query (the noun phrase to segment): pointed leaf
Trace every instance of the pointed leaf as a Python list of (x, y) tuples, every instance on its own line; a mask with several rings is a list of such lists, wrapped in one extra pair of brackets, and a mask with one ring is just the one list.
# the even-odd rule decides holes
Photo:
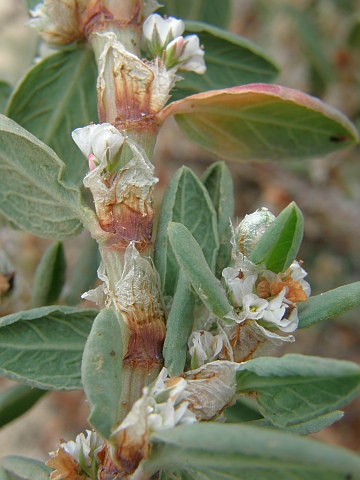
[(76, 128), (87, 125), (91, 122), (97, 123), (97, 112), (96, 89), (97, 70), (93, 53), (89, 48), (84, 47), (68, 51), (62, 51), (46, 57), (36, 64), (26, 75), (14, 91), (7, 109), (7, 115), (52, 148), (67, 166), (68, 178), (80, 185), (88, 167), (83, 155), (71, 138), (71, 132)]
[(254, 84), (197, 94), (170, 104), (158, 114), (159, 122), (164, 121), (168, 116), (173, 115), (186, 136), (197, 144), (222, 158), (235, 161), (248, 160), (275, 160), (313, 157), (330, 153), (358, 142), (358, 135), (354, 126), (340, 112), (318, 100), (299, 91), (275, 85)]
[(19, 227), (27, 230), (34, 234), (47, 238), (54, 238), (61, 239), (76, 235), (81, 231), (82, 223), (88, 225), (93, 215), (90, 209), (83, 206), (80, 190), (72, 184), (63, 178), (65, 165), (49, 147), (11, 120), (0, 114), (0, 209), (5, 216)]
[(336, 317), (349, 310), (360, 305), (360, 282), (356, 282), (342, 286), (319, 295), (309, 298), (306, 302), (298, 304), (299, 328), (306, 328), (320, 321), (331, 318)]
[(338, 409), (352, 400), (360, 391), (360, 366), (352, 362), (321, 358), (294, 354), (295, 355), (286, 355), (281, 358), (263, 357), (243, 363), (239, 367), (237, 374), (238, 393), (257, 392), (257, 399), (262, 415), (276, 425), (282, 427), (292, 426), (303, 423)]
[(7, 83), (3, 81), (0, 81), (0, 113), (2, 113), (5, 111), (5, 107), (7, 103), (9, 97), (11, 93), (12, 87)]
[(199, 245), (189, 231), (184, 225), (177, 223), (170, 223), (168, 229), (169, 240), (177, 260), (196, 292), (204, 303), (214, 315), (223, 318), (233, 310), (228, 301), (225, 293), (210, 269)]
[(297, 424), (297, 425), (284, 428), (273, 424), (269, 420), (263, 419), (257, 420), (251, 423), (252, 426), (255, 426), (269, 428), (281, 429), (301, 435), (308, 435), (316, 433), (340, 420), (344, 416), (344, 412), (337, 410), (324, 415), (322, 415), (309, 421)]
[(216, 276), (220, 278), (223, 268), (227, 267), (230, 261), (231, 245), (230, 241), (232, 233), (230, 223), (233, 219), (234, 213), (234, 202), (233, 183), (230, 171), (224, 162), (216, 162), (207, 169), (202, 176), (202, 180), (210, 196), (217, 214), (220, 246), (217, 259)]
[(169, 244), (167, 230), (169, 222), (179, 222), (186, 226), (200, 245), (207, 262), (214, 272), (219, 245), (216, 213), (206, 188), (190, 169), (182, 166), (174, 175), (168, 185), (164, 195), (160, 213), (158, 229), (155, 245), (154, 263), (160, 275), (163, 294), (174, 296), (179, 267)]
[(45, 251), (37, 267), (33, 281), (32, 296), (32, 308), (48, 305), (57, 302), (65, 281), (66, 265), (66, 261), (62, 242), (54, 242)]
[(179, 81), (171, 92), (171, 101), (179, 100), (193, 94), (241, 85), (257, 82), (269, 83), (273, 81), (278, 74), (278, 70), (268, 55), (262, 49), (245, 38), (205, 23), (195, 22), (186, 22), (186, 34), (196, 34), (200, 39), (200, 44), (204, 46), (205, 54), (206, 72), (200, 75), (193, 72), (180, 72), (183, 80)]
[(287, 480), (291, 479), (304, 480), (316, 479), (321, 480), (360, 480), (360, 456), (340, 448), (284, 432), (243, 425), (226, 425), (210, 422), (205, 422), (187, 426), (182, 426), (157, 432), (151, 436), (153, 447), (150, 459), (142, 465), (144, 469), (150, 475), (159, 469), (176, 474), (185, 474), (183, 478), (201, 480)]
[(17, 456), (8, 456), (1, 459), (1, 464), (4, 470), (9, 473), (11, 480), (49, 480), (49, 476), (52, 470), (38, 460)]
[(114, 311), (110, 307), (100, 311), (95, 319), (89, 336), (86, 343), (83, 356), (81, 369), (84, 388), (86, 396), (90, 406), (91, 411), (88, 420), (90, 424), (95, 429), (101, 434), (103, 438), (109, 439), (112, 429), (119, 420), (120, 399), (121, 391), (121, 372), (123, 359), (121, 333), (119, 321)]
[(187, 350), (187, 342), (191, 333), (194, 319), (194, 295), (191, 290), (189, 282), (184, 272), (180, 269), (177, 285), (171, 308), (166, 324), (166, 336), (163, 349), (164, 365), (168, 370), (170, 376), (176, 376), (183, 372), (185, 366)]
[(0, 394), (0, 427), (2, 427), (25, 413), (45, 394), (48, 393), (44, 390), (40, 390), (35, 388), (32, 388), (26, 385), (19, 384), (9, 388)]
[(256, 245), (250, 256), (250, 260), (256, 264), (264, 263), (267, 269), (276, 273), (285, 272), (294, 260), (300, 247), (303, 236), (303, 216), (296, 204), (292, 201), (276, 218), (269, 226)]
[(160, 10), (161, 15), (168, 14), (166, 15), (171, 16), (185, 20), (197, 20), (214, 25), (220, 26), (226, 28), (230, 19), (231, 9), (231, 0), (223, 0), (220, 2), (210, 2), (207, 0), (183, 0), (180, 2), (177, 0), (166, 0), (161, 2), (164, 7), (165, 8)]
[(98, 313), (98, 310), (59, 306), (38, 308), (5, 316), (0, 319), (0, 375), (38, 388), (52, 390), (70, 390), (82, 388), (80, 370), (82, 353), (94, 319)]

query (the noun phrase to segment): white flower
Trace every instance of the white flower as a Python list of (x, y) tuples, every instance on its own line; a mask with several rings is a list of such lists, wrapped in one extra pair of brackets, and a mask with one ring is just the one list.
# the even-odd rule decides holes
[(76, 436), (75, 441), (63, 442), (60, 446), (77, 461), (82, 468), (86, 471), (90, 469), (94, 461), (96, 462), (97, 458), (96, 453), (101, 447), (103, 442), (101, 438), (94, 432), (86, 429), (86, 437), (83, 432)]
[(72, 134), (73, 139), (79, 148), (89, 161), (90, 168), (92, 171), (91, 165), (95, 165), (101, 161), (106, 156), (110, 163), (119, 152), (126, 138), (112, 125), (108, 123), (104, 123), (102, 124), (93, 124), (74, 130)]
[(205, 52), (200, 46), (199, 37), (196, 35), (189, 35), (184, 38), (184, 42), (181, 54), (178, 58), (179, 68), (180, 71), (192, 71), (198, 74), (204, 74), (206, 71), (206, 67), (204, 57)]
[(267, 300), (259, 298), (257, 295), (251, 293), (244, 296), (243, 301), (243, 309), (238, 315), (239, 321), (243, 321), (247, 319), (252, 320), (258, 320), (263, 318), (264, 312), (266, 308), (267, 308), (269, 304)]
[(227, 287), (229, 297), (233, 306), (237, 307), (242, 305), (244, 296), (254, 292), (255, 283), (257, 279), (257, 274), (246, 276), (239, 278), (241, 270), (237, 268), (228, 267), (223, 270), (222, 275), (225, 280)]
[(169, 16), (166, 20), (157, 14), (152, 14), (147, 18), (143, 24), (143, 33), (144, 37), (147, 42), (150, 53), (154, 54), (160, 57), (168, 44), (175, 38), (181, 36), (185, 29), (185, 25), (183, 21)]
[(191, 35), (184, 37), (177, 37), (167, 45), (164, 58), (165, 65), (168, 69), (176, 65), (180, 71), (193, 71), (196, 73), (201, 74), (205, 73), (206, 69), (204, 58), (204, 51), (200, 48), (199, 39), (197, 35)]
[(272, 323), (278, 326), (281, 324), (281, 319), (283, 318), (285, 311), (285, 305), (283, 304), (284, 298), (287, 290), (285, 286), (280, 293), (268, 301), (268, 305), (264, 312), (263, 317), (264, 320), (270, 323)]
[(213, 335), (207, 331), (202, 330), (200, 331), (194, 331), (190, 336), (188, 341), (189, 353), (192, 358), (192, 368), (198, 368), (206, 363), (214, 361), (217, 357), (223, 347), (223, 340), (221, 335)]

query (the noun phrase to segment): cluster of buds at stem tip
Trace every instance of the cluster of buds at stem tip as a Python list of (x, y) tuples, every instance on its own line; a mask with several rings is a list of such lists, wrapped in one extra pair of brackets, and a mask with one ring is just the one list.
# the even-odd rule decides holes
[(143, 34), (147, 48), (151, 54), (162, 59), (162, 61), (167, 69), (176, 68), (183, 71), (193, 71), (199, 74), (205, 73), (206, 69), (204, 58), (204, 52), (200, 46), (198, 35), (190, 35), (183, 37), (182, 35), (185, 29), (185, 25), (183, 21), (172, 17), (164, 18), (157, 14), (151, 14), (145, 21), (143, 25)]
[(265, 207), (246, 217), (234, 231), (232, 241), (232, 256), (234, 265), (224, 269), (222, 273), (225, 291), (233, 309), (227, 317), (227, 321), (223, 321), (211, 315), (203, 322), (203, 329), (192, 332), (188, 341), (189, 353), (191, 357), (191, 367), (196, 368), (204, 364), (218, 359), (242, 362), (268, 352), (271, 346), (279, 345), (284, 342), (292, 342), (295, 338), (291, 335), (284, 336), (276, 334), (275, 329), (285, 333), (290, 333), (296, 330), (299, 322), (296, 304), (307, 300), (311, 292), (310, 285), (304, 279), (307, 274), (299, 262), (294, 261), (285, 272), (272, 272), (263, 265), (254, 265), (248, 257), (267, 228), (276, 218)]

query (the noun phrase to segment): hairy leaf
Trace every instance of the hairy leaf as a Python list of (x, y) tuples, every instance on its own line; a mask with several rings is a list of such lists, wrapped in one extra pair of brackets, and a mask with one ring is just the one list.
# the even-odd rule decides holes
[(95, 429), (101, 434), (103, 438), (108, 439), (112, 433), (112, 429), (119, 419), (120, 400), (121, 390), (121, 372), (123, 359), (121, 333), (119, 321), (115, 313), (112, 309), (107, 308), (100, 311), (95, 319), (89, 336), (86, 343), (83, 355), (81, 370), (82, 374), (82, 380), (86, 396), (90, 406), (91, 411), (88, 420), (90, 424)]
[(46, 391), (30, 387), (26, 385), (19, 384), (9, 388), (0, 394), (0, 427), (2, 427), (20, 416), (29, 410), (43, 395), (47, 393)]
[(217, 214), (219, 239), (220, 245), (219, 251), (217, 259), (216, 276), (220, 278), (223, 268), (227, 267), (230, 261), (231, 245), (230, 241), (232, 233), (230, 224), (234, 215), (234, 204), (233, 183), (230, 171), (224, 162), (216, 162), (207, 169), (202, 176), (202, 180), (210, 196)]
[(182, 166), (174, 175), (168, 185), (164, 195), (160, 213), (158, 229), (155, 245), (154, 263), (160, 275), (163, 294), (174, 296), (179, 267), (170, 246), (167, 231), (169, 222), (176, 222), (184, 224), (189, 230), (200, 245), (207, 262), (211, 269), (215, 272), (216, 261), (219, 245), (216, 213), (206, 188), (190, 169)]
[(360, 366), (351, 362), (292, 354), (294, 355), (286, 355), (281, 358), (263, 357), (246, 362), (240, 365), (237, 375), (238, 393), (257, 392), (257, 399), (262, 415), (276, 425), (282, 427), (294, 426), (306, 422), (333, 411), (350, 402), (360, 391)]
[(186, 227), (179, 223), (170, 223), (168, 229), (169, 240), (175, 255), (176, 259), (183, 270), (194, 289), (204, 303), (214, 315), (223, 318), (233, 310), (228, 301), (225, 293), (209, 267), (199, 245)]
[(83, 223), (89, 227), (93, 215), (90, 209), (83, 206), (80, 190), (72, 184), (63, 178), (65, 165), (51, 149), (13, 121), (0, 114), (0, 209), (5, 216), (19, 227), (46, 238), (54, 238), (61, 239), (76, 235), (80, 232)]
[(81, 360), (84, 347), (94, 319), (98, 312), (97, 310), (60, 306), (38, 308), (5, 316), (0, 319), (0, 374), (4, 376), (38, 388), (52, 390), (64, 390), (81, 389)]
[(47, 248), (40, 261), (35, 272), (32, 291), (32, 307), (36, 307), (45, 306), (56, 302), (58, 299), (65, 282), (66, 266), (66, 262), (64, 250), (62, 242), (54, 242)]
[(163, 349), (164, 365), (168, 370), (170, 376), (175, 376), (183, 372), (186, 360), (187, 346), (187, 342), (192, 330), (194, 315), (194, 295), (191, 290), (189, 282), (184, 272), (180, 269), (177, 285), (171, 308), (166, 324), (166, 336)]
[(11, 480), (48, 480), (50, 475), (51, 469), (47, 467), (40, 461), (28, 458), (17, 456), (6, 456), (1, 461), (1, 465), (6, 472), (8, 473)]
[(281, 212), (265, 231), (256, 245), (250, 256), (250, 260), (256, 264), (264, 263), (267, 269), (276, 273), (285, 272), (294, 260), (300, 247), (303, 236), (303, 216), (296, 204), (292, 202)]
[(336, 288), (316, 296), (310, 297), (306, 302), (298, 304), (299, 328), (306, 328), (320, 321), (338, 316), (351, 309), (360, 305), (360, 282), (356, 282)]
[(3, 81), (0, 81), (0, 113), (3, 113), (5, 110), (6, 105), (9, 97), (11, 93), (12, 87), (7, 83)]
[(152, 455), (142, 466), (151, 475), (160, 469), (170, 474), (181, 474), (180, 478), (200, 480), (287, 480), (291, 479), (304, 480), (343, 480), (347, 479), (360, 480), (360, 456), (337, 447), (324, 444), (311, 439), (301, 437), (285, 432), (264, 429), (247, 425), (225, 425), (209, 422), (205, 422), (189, 426), (182, 426), (157, 432), (151, 438), (153, 444)]
[(69, 178), (76, 184), (80, 184), (88, 168), (87, 164), (81, 152), (71, 138), (71, 132), (76, 128), (87, 125), (91, 122), (97, 123), (97, 112), (96, 89), (97, 69), (91, 49), (84, 47), (58, 52), (44, 58), (29, 71), (14, 91), (7, 109), (7, 115), (52, 148), (66, 164)]
[(197, 94), (172, 103), (158, 114), (159, 123), (172, 114), (186, 136), (198, 145), (220, 157), (231, 161), (256, 160), (264, 161), (313, 157), (330, 153), (358, 142), (358, 134), (354, 126), (337, 110), (310, 96), (299, 91), (275, 85), (253, 84)]
[(201, 75), (191, 72), (180, 72), (182, 78), (171, 92), (171, 101), (179, 100), (193, 94), (241, 85), (257, 82), (269, 83), (274, 80), (278, 73), (278, 69), (267, 54), (262, 49), (245, 38), (205, 23), (195, 22), (186, 22), (186, 33), (199, 35), (200, 44), (204, 46), (205, 54), (206, 72)]

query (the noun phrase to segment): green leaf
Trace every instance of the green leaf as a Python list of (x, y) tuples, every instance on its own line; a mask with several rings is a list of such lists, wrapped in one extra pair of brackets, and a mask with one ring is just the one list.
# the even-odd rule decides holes
[(198, 20), (207, 23), (225, 28), (227, 27), (230, 19), (231, 11), (231, 0), (223, 0), (220, 2), (210, 2), (207, 0), (165, 0), (161, 2), (165, 10), (161, 10), (161, 15), (166, 15), (171, 16), (185, 20)]
[(310, 297), (306, 302), (298, 304), (299, 328), (306, 328), (320, 321), (336, 317), (349, 310), (360, 305), (360, 282), (356, 282), (336, 288), (316, 296)]
[(294, 354), (295, 355), (286, 355), (281, 358), (263, 357), (243, 363), (239, 367), (237, 374), (238, 393), (257, 392), (257, 399), (262, 415), (276, 425), (282, 427), (292, 426), (303, 423), (338, 409), (352, 400), (360, 391), (360, 366), (352, 362), (321, 358)]
[(213, 90), (258, 82), (268, 83), (273, 81), (278, 73), (278, 69), (267, 54), (262, 49), (245, 38), (213, 26), (197, 22), (186, 22), (186, 33), (199, 35), (200, 44), (205, 46), (205, 61), (207, 69), (205, 74), (200, 75), (193, 72), (180, 72), (182, 78), (171, 92), (171, 101), (179, 100), (193, 94)]
[(43, 306), (49, 305), (56, 302), (58, 299), (65, 282), (66, 266), (66, 261), (62, 242), (54, 242), (47, 248), (40, 261), (35, 272), (31, 298), (33, 308)]
[(234, 215), (234, 202), (233, 183), (230, 171), (224, 162), (216, 162), (207, 169), (202, 176), (202, 180), (210, 196), (217, 214), (220, 246), (217, 259), (216, 276), (220, 278), (223, 268), (227, 267), (230, 261), (231, 245), (230, 240), (232, 235), (230, 223)]
[(159, 218), (159, 222), (155, 245), (154, 263), (160, 275), (163, 295), (174, 296), (179, 267), (171, 248), (167, 235), (168, 222), (176, 222), (185, 224), (199, 244), (210, 268), (215, 271), (216, 260), (219, 247), (216, 213), (206, 188), (190, 169), (182, 166), (174, 175), (168, 185), (164, 195)]
[(193, 288), (210, 311), (219, 318), (223, 318), (233, 310), (228, 301), (225, 293), (209, 267), (199, 245), (186, 227), (179, 223), (169, 223), (168, 232), (170, 243), (175, 255), (176, 259), (186, 275)]
[[(309, 421), (304, 422), (293, 426), (288, 427), (284, 430), (291, 432), (301, 435), (308, 435), (316, 433), (325, 428), (331, 425), (342, 418), (344, 416), (344, 412), (336, 410), (336, 411), (323, 415)], [(273, 424), (268, 420), (264, 419), (260, 419), (252, 422), (251, 425), (254, 426), (270, 428), (280, 429), (282, 428)]]
[(28, 458), (17, 456), (8, 456), (1, 459), (1, 464), (4, 470), (10, 474), (10, 480), (49, 480), (49, 476), (52, 470), (45, 465), (40, 461)]
[(71, 132), (76, 128), (87, 125), (91, 122), (97, 123), (97, 110), (96, 89), (97, 69), (91, 49), (84, 47), (68, 51), (62, 51), (46, 57), (36, 64), (26, 75), (14, 91), (7, 109), (7, 115), (52, 148), (56, 153), (66, 163), (68, 176), (75, 184), (80, 184), (88, 168), (85, 158), (71, 138)]
[(119, 420), (120, 399), (121, 391), (121, 374), (123, 358), (122, 351), (122, 344), (120, 324), (115, 312), (111, 308), (107, 308), (100, 311), (95, 319), (89, 336), (85, 346), (81, 367), (82, 379), (86, 396), (91, 410), (88, 421), (105, 439), (109, 439), (113, 428)]
[(163, 122), (168, 116), (173, 115), (186, 136), (198, 145), (222, 158), (233, 161), (256, 160), (262, 161), (303, 158), (325, 155), (358, 142), (358, 134), (353, 124), (338, 111), (318, 100), (299, 91), (275, 85), (253, 84), (243, 86), (197, 94), (170, 104), (157, 115), (159, 123)]
[(88, 233), (83, 239), (80, 250), (74, 266), (73, 266), (64, 296), (64, 300), (67, 305), (77, 305), (81, 300), (81, 295), (85, 292), (92, 288), (93, 285), (97, 278), (97, 272), (100, 262), (100, 256), (98, 244)]
[(171, 308), (166, 324), (166, 336), (163, 349), (164, 365), (168, 370), (170, 376), (176, 376), (183, 372), (185, 366), (187, 350), (187, 342), (192, 330), (194, 315), (194, 310), (195, 300), (194, 295), (191, 290), (189, 282), (184, 272), (180, 269), (177, 285)]
[(5, 110), (6, 105), (9, 97), (11, 93), (12, 87), (7, 83), (3, 81), (0, 81), (0, 113), (3, 113)]
[(264, 263), (267, 269), (276, 273), (285, 272), (294, 260), (300, 247), (303, 236), (303, 216), (296, 204), (292, 202), (281, 212), (265, 231), (256, 245), (250, 256), (250, 260), (256, 264)]
[(98, 312), (97, 310), (60, 306), (52, 306), (34, 309), (5, 316), (0, 319), (0, 374), (11, 379), (36, 387), (49, 390), (70, 390), (82, 388), (80, 374), (82, 353), (94, 319)]
[(200, 480), (287, 480), (291, 479), (304, 480), (343, 480), (347, 479), (360, 480), (360, 457), (337, 446), (329, 446), (323, 443), (284, 432), (243, 425), (225, 425), (207, 422), (186, 426), (182, 426), (157, 432), (151, 436), (153, 447), (150, 459), (142, 465), (149, 475), (160, 469), (166, 472), (186, 474), (182, 478)]
[(7, 117), (0, 115), (0, 208), (4, 215), (18, 226), (42, 237), (62, 239), (76, 235), (81, 231), (82, 223), (89, 225), (94, 215), (91, 210), (83, 205), (80, 190), (72, 184), (63, 179), (63, 175), (65, 166), (53, 151), (39, 140)]
[(360, 17), (357, 17), (352, 25), (348, 34), (347, 43), (351, 49), (359, 50), (360, 46)]
[(5, 470), (1, 467), (0, 468), (0, 480), (12, 480)]
[(0, 427), (2, 427), (28, 411), (43, 395), (47, 393), (46, 391), (30, 387), (20, 384), (9, 388), (0, 394)]

